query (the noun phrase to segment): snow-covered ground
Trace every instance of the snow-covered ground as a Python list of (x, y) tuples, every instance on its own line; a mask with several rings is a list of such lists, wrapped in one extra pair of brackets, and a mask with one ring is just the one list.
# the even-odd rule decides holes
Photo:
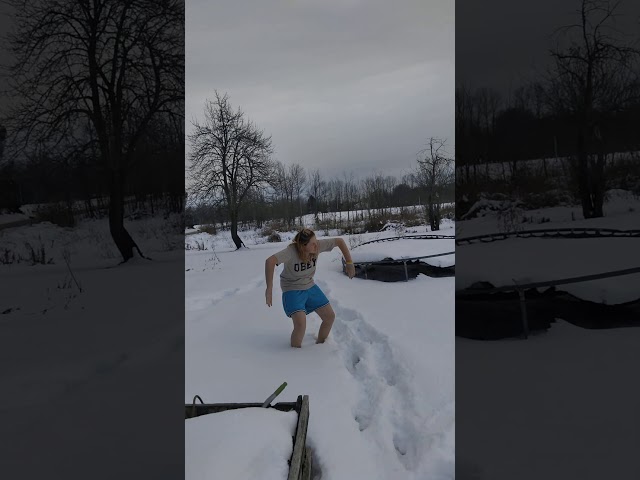
[(236, 480), (249, 479), (285, 479), (288, 475), (288, 460), (292, 452), (292, 443), (291, 438), (295, 433), (297, 415), (296, 411), (282, 412), (274, 409), (254, 408), (231, 410), (199, 416), (185, 421), (185, 479), (213, 480), (218, 479)]
[[(640, 238), (584, 238), (580, 239), (560, 238), (514, 238), (499, 241), (459, 245), (456, 249), (459, 267), (456, 272), (456, 289), (463, 289), (478, 281), (487, 281), (496, 286), (514, 285), (514, 281), (521, 284), (554, 280), (626, 269), (640, 266), (640, 259), (637, 254), (640, 244)], [(623, 191), (616, 190), (608, 192), (608, 201), (604, 207), (605, 217), (587, 220), (583, 219), (580, 207), (558, 207), (518, 212), (535, 221), (524, 223), (517, 221), (515, 225), (521, 230), (565, 228), (591, 228), (640, 229), (640, 198)], [(635, 274), (557, 286), (561, 290), (566, 291), (582, 299), (609, 304), (623, 303), (640, 298), (640, 274)], [(457, 237), (461, 238), (500, 232), (502, 223), (496, 213), (489, 211), (486, 215), (457, 223)], [(536, 222), (544, 218), (544, 223)]]
[[(125, 223), (149, 261), (137, 258), (122, 266), (108, 232), (108, 221), (81, 222), (74, 230), (46, 223), (0, 230), (0, 257), (10, 259), (13, 263), (0, 265), (0, 370), (3, 394), (0, 399), (0, 437), (3, 477), (11, 478), (77, 477), (80, 471), (92, 479), (123, 478), (133, 473), (143, 478), (182, 475), (183, 459), (175, 455), (183, 438), (167, 438), (168, 415), (182, 399), (175, 397), (175, 386), (166, 378), (181, 378), (184, 358), (184, 340), (182, 276), (184, 257), (182, 232), (170, 225), (180, 217)], [(32, 266), (30, 245), (46, 261)], [(179, 249), (170, 250), (171, 245), (179, 245)]]
[[(489, 342), (456, 338), (456, 398), (458, 429), (456, 455), (456, 467), (461, 477), (477, 479), (502, 479), (579, 478), (585, 480), (608, 478), (640, 479), (636, 453), (640, 450), (640, 394), (636, 382), (640, 328), (622, 328), (606, 330), (583, 329), (558, 319), (545, 333), (522, 339), (495, 340)], [(500, 241), (457, 246), (456, 289), (464, 288), (479, 280), (489, 281), (496, 286), (512, 285), (514, 279), (520, 283), (558, 279), (640, 266), (639, 256), (640, 238), (578, 239), (556, 238), (510, 238)], [(519, 213), (535, 220), (517, 225), (522, 230), (576, 227), (630, 229), (640, 229), (640, 199), (625, 192), (610, 191), (604, 218), (583, 220), (580, 207), (559, 207)], [(640, 275), (627, 275), (556, 287), (583, 299), (611, 304), (640, 299)], [(502, 223), (495, 213), (488, 212), (485, 216), (457, 223), (457, 238), (500, 232)]]
[(637, 455), (640, 450), (640, 390), (637, 385), (638, 349), (640, 342), (640, 328), (624, 328), (605, 330), (582, 329), (559, 319), (546, 334), (532, 336), (528, 340), (513, 339), (488, 342), (456, 338), (456, 401), (458, 429), (456, 455), (456, 469), (467, 478), (482, 480), (497, 479), (537, 480), (543, 478), (594, 480), (609, 478), (629, 480), (640, 478)]
[[(189, 234), (185, 240), (189, 245), (203, 244), (208, 250), (186, 250), (185, 294), (186, 324), (185, 402), (189, 403), (197, 393), (206, 402), (261, 402), (285, 380), (289, 385), (275, 401), (295, 401), (298, 395), (307, 394), (310, 398), (308, 441), (313, 450), (316, 479), (331, 480), (362, 478), (375, 479), (451, 479), (454, 474), (454, 279), (420, 276), (408, 282), (387, 283), (347, 277), (342, 273), (340, 249), (320, 255), (315, 280), (328, 297), (336, 313), (336, 320), (328, 342), (316, 346), (314, 337), (321, 322), (316, 314), (309, 315), (302, 349), (292, 349), (289, 344), (292, 324), (283, 312), (278, 276), (282, 267), (277, 268), (274, 278), (274, 305), (270, 308), (265, 305), (264, 260), (290, 243), (293, 233), (281, 234), (282, 243), (265, 243), (256, 232), (247, 231), (240, 234), (248, 249), (234, 250), (227, 231), (214, 236), (201, 233)], [(406, 240), (420, 251), (436, 245), (444, 251), (452, 247), (439, 240)], [(373, 244), (384, 256), (394, 255), (397, 241)], [(395, 231), (358, 235), (361, 241), (396, 236)], [(453, 225), (448, 222), (439, 233), (453, 235)], [(423, 233), (427, 230), (423, 225), (416, 233)], [(355, 241), (343, 236), (348, 245)]]

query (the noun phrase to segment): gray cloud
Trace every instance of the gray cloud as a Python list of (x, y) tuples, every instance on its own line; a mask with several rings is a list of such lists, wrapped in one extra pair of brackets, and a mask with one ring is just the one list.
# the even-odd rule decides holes
[(367, 175), (376, 170), (386, 174), (399, 175), (413, 164), (416, 155), (430, 136), (447, 137), (452, 154), (454, 149), (454, 1), (407, 0), (392, 2), (377, 0), (270, 1), (216, 2), (190, 0), (187, 4), (186, 42), (186, 111), (188, 132), (192, 118), (201, 118), (205, 98), (213, 98), (214, 90), (228, 94), (233, 105), (241, 107), (248, 117), (273, 138), (277, 159), (287, 164), (298, 163), (308, 169), (320, 168), (328, 177), (352, 170), (357, 176)]
[[(456, 0), (456, 82), (473, 87), (491, 87), (498, 90), (505, 96), (519, 86), (540, 75), (551, 64), (549, 50), (556, 45), (557, 37), (553, 35), (560, 27), (575, 23), (579, 19), (576, 14), (581, 4), (580, 0), (538, 0), (534, 2), (515, 2), (511, 0)], [(640, 3), (636, 0), (622, 0), (617, 11), (616, 28), (637, 38), (640, 25)]]

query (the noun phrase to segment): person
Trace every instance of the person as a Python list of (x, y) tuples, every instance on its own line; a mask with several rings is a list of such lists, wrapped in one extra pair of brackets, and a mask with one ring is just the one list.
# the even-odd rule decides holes
[(282, 300), (285, 314), (293, 320), (293, 330), (291, 336), (291, 346), (297, 348), (301, 347), (306, 328), (306, 316), (315, 311), (320, 317), (322, 322), (318, 332), (316, 343), (324, 343), (329, 334), (335, 319), (335, 313), (329, 301), (323, 292), (313, 281), (319, 254), (330, 251), (337, 246), (341, 251), (346, 262), (346, 273), (351, 280), (355, 275), (355, 268), (348, 247), (342, 238), (316, 238), (315, 234), (312, 229), (304, 228), (297, 233), (292, 243), (282, 250), (267, 258), (265, 263), (266, 287), (265, 295), (267, 306), (272, 307), (272, 297), (273, 275), (276, 266), (284, 263), (284, 268), (280, 276), (280, 283), (282, 290)]

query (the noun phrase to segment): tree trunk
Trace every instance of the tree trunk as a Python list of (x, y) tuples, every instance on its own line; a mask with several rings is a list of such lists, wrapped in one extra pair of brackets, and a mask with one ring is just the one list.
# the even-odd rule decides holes
[(238, 212), (231, 211), (231, 216), (231, 229), (230, 227), (232, 239), (238, 250), (244, 245), (237, 232), (238, 226)]
[(594, 218), (594, 211), (590, 194), (589, 175), (587, 161), (587, 153), (581, 150), (578, 154), (577, 177), (579, 193), (584, 219)]
[(144, 258), (144, 256), (125, 228), (123, 223), (124, 215), (124, 176), (122, 172), (116, 171), (111, 174), (109, 214), (109, 225), (111, 235), (123, 259), (123, 264), (133, 257), (133, 252), (134, 248), (138, 251), (139, 255)]
[(604, 216), (603, 211), (605, 182), (604, 169), (604, 154), (600, 151), (595, 159), (590, 165), (589, 156), (588, 140), (592, 139), (593, 132), (586, 127), (582, 127), (578, 137), (578, 160), (576, 168), (578, 186), (584, 218), (595, 218)]
[(605, 184), (604, 166), (605, 162), (605, 153), (598, 153), (592, 174), (592, 191), (593, 199), (594, 217), (603, 217), (604, 215), (603, 211)]
[(433, 217), (434, 219), (432, 223), (432, 231), (439, 231), (439, 229), (441, 221), (441, 206), (439, 203), (434, 205), (434, 215)]

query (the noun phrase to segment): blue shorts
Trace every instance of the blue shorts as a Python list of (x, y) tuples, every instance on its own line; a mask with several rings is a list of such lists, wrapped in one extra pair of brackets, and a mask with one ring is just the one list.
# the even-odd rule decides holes
[(282, 297), (284, 310), (287, 316), (290, 317), (295, 313), (299, 311), (304, 311), (307, 315), (324, 306), (328, 305), (330, 302), (318, 286), (315, 285), (306, 290), (294, 290), (283, 292)]

